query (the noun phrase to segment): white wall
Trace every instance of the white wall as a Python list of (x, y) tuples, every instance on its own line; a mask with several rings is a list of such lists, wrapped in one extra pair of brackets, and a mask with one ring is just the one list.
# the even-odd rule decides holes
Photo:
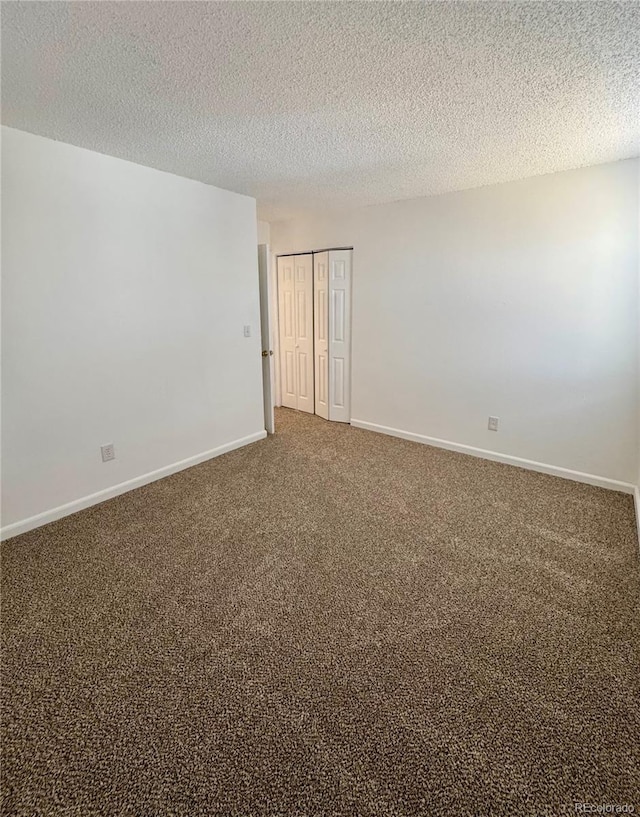
[[(638, 314), (638, 160), (630, 160), (469, 191), (333, 213), (271, 225), (271, 244), (275, 254), (335, 246), (354, 245), (352, 417), (362, 421), (628, 483), (638, 480)], [(500, 417), (499, 433), (487, 431), (488, 415)]]
[[(217, 188), (11, 129), (2, 128), (3, 405), (3, 526), (7, 526), (176, 463), (264, 432), (261, 377), (255, 200)], [(101, 463), (100, 444), (115, 443), (116, 461)], [(243, 337), (243, 325), (252, 325), (252, 338)]]
[[(640, 544), (640, 207), (639, 207), (636, 225), (638, 245), (638, 268), (637, 272), (638, 286), (638, 321), (637, 332), (638, 354), (638, 370), (637, 375), (638, 397), (638, 424), (637, 457), (638, 465), (636, 477), (636, 484), (634, 494), (635, 503), (636, 521), (638, 533), (639, 546)], [(638, 188), (640, 192), (640, 161), (638, 164)]]
[(270, 244), (270, 223), (262, 221), (257, 221), (257, 236), (258, 244)]

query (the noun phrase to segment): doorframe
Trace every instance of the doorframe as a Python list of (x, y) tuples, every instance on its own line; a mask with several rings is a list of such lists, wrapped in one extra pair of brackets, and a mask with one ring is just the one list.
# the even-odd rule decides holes
[(269, 435), (275, 432), (274, 402), (274, 391), (275, 381), (273, 339), (273, 320), (271, 312), (272, 299), (270, 294), (271, 284), (271, 252), (268, 244), (258, 244), (258, 271), (259, 287), (261, 370), (263, 383), (263, 405), (265, 429)]
[[(271, 347), (274, 352), (274, 378), (275, 382), (272, 386), (272, 393), (274, 401), (274, 407), (281, 407), (281, 374), (279, 336), (279, 312), (278, 305), (279, 301), (277, 259), (284, 256), (313, 255), (334, 251), (354, 251), (354, 246), (337, 246), (297, 252), (270, 253), (270, 285), (268, 293), (271, 330)], [(351, 273), (351, 290), (350, 321), (351, 333), (353, 329), (353, 256), (352, 254)], [(353, 333), (350, 348), (351, 368), (349, 381), (350, 399), (351, 405), (352, 377), (353, 369), (352, 365), (353, 355)]]
[(272, 391), (274, 402), (274, 407), (282, 407), (281, 392), (280, 351), (279, 326), (279, 309), (278, 305), (279, 301), (278, 284), (277, 261), (278, 256), (273, 252), (270, 253), (270, 275), (269, 302), (269, 311), (271, 318), (272, 348), (274, 351), (274, 387)]

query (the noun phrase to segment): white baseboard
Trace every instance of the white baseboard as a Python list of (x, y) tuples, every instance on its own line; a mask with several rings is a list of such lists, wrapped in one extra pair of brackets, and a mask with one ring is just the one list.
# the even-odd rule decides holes
[(249, 444), (266, 438), (268, 432), (264, 430), (239, 439), (235, 440), (215, 448), (105, 489), (17, 522), (8, 525), (0, 529), (0, 539), (5, 540), (107, 500), (198, 464)]
[(635, 509), (637, 530), (638, 534), (638, 542), (640, 548), (640, 486), (635, 486), (634, 493)]
[(630, 494), (638, 490), (633, 484), (568, 469), (466, 445), (384, 426), (356, 419), (352, 419), (350, 424), (356, 427), (420, 443), (506, 464), (600, 487)]

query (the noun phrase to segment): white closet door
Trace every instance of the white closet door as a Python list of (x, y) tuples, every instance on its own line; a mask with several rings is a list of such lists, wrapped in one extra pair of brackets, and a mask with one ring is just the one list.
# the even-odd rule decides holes
[(337, 250), (328, 252), (329, 258), (329, 419), (335, 421), (350, 422), (350, 402), (351, 316), (351, 250)]
[(296, 344), (294, 303), (295, 299), (294, 280), (294, 256), (277, 258), (278, 286), (278, 315), (280, 358), (281, 400), (283, 406), (291, 408), (297, 408), (297, 394), (295, 348)]
[(313, 258), (312, 254), (300, 256), (294, 256), (295, 276), (295, 307), (296, 343), (297, 406), (299, 410), (314, 413), (314, 373), (313, 350)]
[(314, 341), (315, 379), (315, 413), (325, 419), (329, 420), (328, 386), (329, 360), (328, 350), (329, 346), (328, 334), (329, 328), (328, 299), (328, 281), (329, 253), (324, 252), (315, 254), (313, 263), (314, 271)]
[(278, 258), (278, 288), (281, 373), (281, 397), (283, 406), (314, 413), (313, 350), (313, 269), (312, 254), (296, 256), (283, 256)]

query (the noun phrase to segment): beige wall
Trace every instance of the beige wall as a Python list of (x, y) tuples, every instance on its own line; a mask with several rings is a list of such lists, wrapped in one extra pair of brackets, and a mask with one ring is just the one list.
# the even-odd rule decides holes
[[(3, 128), (2, 159), (3, 386), (2, 391), (3, 529), (119, 486), (132, 487), (144, 476), (264, 432), (261, 374), (255, 200), (217, 188), (11, 129)], [(101, 462), (100, 445), (115, 443), (116, 461)], [(251, 338), (244, 338), (243, 325), (252, 326)]]
[[(271, 225), (271, 247), (276, 254), (333, 246), (354, 246), (352, 417), (362, 421), (592, 475), (632, 485), (638, 481), (638, 160), (629, 160), (463, 192), (342, 211)], [(499, 433), (487, 431), (488, 415), (500, 417)]]

